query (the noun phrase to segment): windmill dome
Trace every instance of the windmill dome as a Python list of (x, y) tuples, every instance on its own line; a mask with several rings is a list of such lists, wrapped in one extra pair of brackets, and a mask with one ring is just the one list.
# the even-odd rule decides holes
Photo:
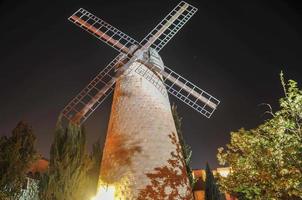
[(161, 57), (155, 49), (149, 48), (147, 52), (148, 60), (149, 64), (150, 64), (155, 67), (159, 69), (161, 71), (165, 70), (164, 69), (164, 64)]

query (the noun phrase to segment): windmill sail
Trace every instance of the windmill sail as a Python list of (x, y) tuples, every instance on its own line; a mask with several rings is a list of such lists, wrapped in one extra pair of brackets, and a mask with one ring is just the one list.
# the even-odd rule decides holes
[[(154, 28), (139, 44), (144, 48), (151, 48), (159, 52), (172, 38), (188, 21), (197, 11), (198, 9), (191, 5), (183, 1), (182, 1)], [(140, 66), (135, 71), (150, 81), (156, 86), (159, 85), (154, 81), (158, 79), (151, 78), (150, 72), (145, 68)], [(148, 68), (153, 68), (155, 67), (149, 65)], [(150, 69), (155, 70), (157, 69)], [(161, 93), (165, 94), (164, 92)]]
[(150, 47), (158, 52), (168, 43), (171, 39), (187, 22), (197, 11), (198, 9), (191, 5), (183, 1), (182, 1), (155, 27), (145, 38), (144, 38), (140, 44), (145, 47), (148, 48)]
[(158, 79), (155, 76), (154, 71), (161, 74), (163, 76), (163, 80), (167, 91), (174, 96), (195, 110), (208, 118), (210, 118), (213, 113), (216, 109), (220, 102), (220, 101), (211, 95), (194, 84), (178, 74), (166, 66), (164, 67), (164, 71), (159, 71), (154, 67), (146, 65), (153, 70), (145, 70), (140, 66), (134, 71), (136, 72), (145, 78), (157, 87), (158, 83)]
[(213, 113), (216, 109), (220, 102), (220, 101), (211, 95), (194, 84), (178, 74), (172, 70), (165, 66), (165, 71), (161, 72), (164, 78), (164, 83), (166, 86), (169, 93), (176, 97), (195, 110), (208, 118), (210, 118)]
[(70, 21), (88, 32), (94, 36), (107, 44), (122, 53), (129, 53), (129, 51), (130, 47), (134, 45), (138, 45), (138, 42), (129, 36), (118, 29), (109, 24), (103, 20), (95, 16), (84, 9), (82, 7), (78, 10), (72, 15), (68, 18), (69, 20)]
[[(79, 94), (70, 101), (68, 105), (64, 108), (62, 112), (63, 116), (72, 122), (76, 124), (80, 124), (86, 120), (93, 112), (106, 98), (106, 97), (110, 95), (113, 90), (113, 85), (112, 80), (115, 75), (116, 67), (121, 64), (121, 53), (112, 61), (96, 76), (94, 78)], [(96, 98), (96, 94), (97, 96), (99, 98)]]
[(63, 109), (62, 114), (70, 121), (75, 124), (81, 125), (98, 107), (111, 93), (113, 91), (115, 83), (121, 75), (125, 75), (125, 72), (130, 74), (131, 70), (127, 70), (130, 66), (137, 58), (135, 55), (130, 58), (126, 55), (121, 53), (112, 61), (84, 88), (75, 98), (71, 100), (69, 104)]

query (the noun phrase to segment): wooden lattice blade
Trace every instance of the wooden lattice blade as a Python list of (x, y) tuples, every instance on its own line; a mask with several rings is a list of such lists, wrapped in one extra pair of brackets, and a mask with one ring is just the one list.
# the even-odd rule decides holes
[(109, 94), (113, 91), (113, 87), (115, 83), (121, 75), (125, 75), (131, 72), (132, 69), (127, 70), (129, 67), (137, 58), (136, 55), (130, 58), (126, 55), (120, 54), (103, 70), (65, 107), (62, 113), (68, 119), (73, 123), (79, 125), (83, 123), (97, 108)]
[(93, 106), (98, 102), (101, 97), (105, 95), (108, 91), (109, 90), (110, 94), (113, 89), (112, 88), (115, 83), (117, 79), (117, 78), (113, 77), (101, 90), (99, 90), (97, 94), (91, 98), (89, 102), (85, 104), (83, 108), (71, 118), (71, 122), (76, 123), (74, 124), (79, 124), (84, 115), (90, 111), (88, 110), (92, 110)]
[(187, 3), (183, 1), (182, 1), (155, 27), (145, 38), (144, 38), (140, 44), (146, 49), (150, 47), (154, 49), (158, 52), (169, 42), (172, 38), (188, 21), (197, 11), (198, 9)]
[(76, 124), (80, 124), (84, 122), (92, 113), (106, 98), (106, 97), (110, 95), (113, 90), (113, 84), (112, 80), (116, 73), (116, 68), (124, 63), (121, 62), (121, 56), (124, 54), (120, 54), (112, 61), (96, 76), (93, 79), (77, 96), (72, 99), (62, 111), (63, 116), (67, 118), (70, 121)]
[(163, 79), (169, 93), (176, 97), (195, 110), (208, 118), (210, 118), (213, 113), (217, 108), (218, 104), (219, 106), (220, 101), (211, 95), (178, 74), (167, 67), (165, 65), (165, 71), (162, 71)]
[(122, 53), (124, 53), (128, 54), (129, 52), (129, 48), (134, 45), (138, 45), (138, 42), (121, 31), (104, 21), (90, 13), (84, 9), (82, 8), (81, 8), (68, 18), (69, 20), (70, 21), (88, 32), (94, 36), (107, 44)]
[(210, 100), (210, 98), (207, 98), (203, 96), (201, 96), (201, 94), (195, 91), (193, 88), (189, 87), (184, 83), (180, 81), (176, 78), (169, 75), (168, 73), (164, 72), (163, 71), (163, 76), (172, 83), (180, 88), (181, 89), (176, 92), (180, 92), (178, 91), (183, 90), (187, 92), (187, 94), (189, 94), (196, 98), (197, 100), (201, 101), (205, 104), (212, 108), (212, 109), (216, 109), (218, 105)]
[[(202, 114), (208, 118), (210, 118), (213, 113), (217, 108), (220, 102), (220, 101), (208, 93), (192, 83), (172, 70), (166, 66), (164, 67), (164, 71), (157, 68), (147, 63), (144, 64), (151, 70), (144, 70), (140, 67), (137, 68), (135, 72), (136, 72), (145, 78), (149, 81), (156, 87), (165, 95), (166, 94), (165, 89), (171, 94), (182, 101), (189, 106), (198, 112)], [(161, 75), (164, 82), (166, 88), (159, 87), (159, 83), (160, 79), (154, 77)]]

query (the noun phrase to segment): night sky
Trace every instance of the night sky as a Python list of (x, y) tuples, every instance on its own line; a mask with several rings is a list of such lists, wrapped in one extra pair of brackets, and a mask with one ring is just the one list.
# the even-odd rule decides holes
[[(260, 106), (261, 103), (270, 103), (275, 111), (278, 109), (278, 99), (284, 94), (279, 79), (279, 72), (283, 70), (287, 79), (297, 80), (302, 87), (302, 17), (301, 6), (293, 2), (278, 0), (237, 0), (229, 1), (207, 0), (187, 0), (200, 10), (163, 49), (160, 53), (166, 65), (221, 100), (219, 108), (209, 120), (171, 96), (170, 100), (178, 105), (180, 114), (183, 118), (183, 131), (185, 139), (193, 150), (193, 168), (203, 168), (207, 160), (213, 167), (217, 166), (216, 155), (218, 147), (223, 146), (229, 141), (230, 133), (242, 127), (249, 129), (257, 126), (269, 116), (264, 115), (266, 107)], [(38, 139), (37, 146), (42, 155), (48, 158), (56, 120), (59, 113), (66, 104), (101, 70), (118, 54), (116, 51), (69, 22), (67, 18), (80, 7), (84, 8), (108, 22), (139, 41), (176, 5), (178, 1), (133, 0), (129, 1), (108, 0), (78, 1), (39, 1), (25, 0), (18, 2), (7, 0), (0, 3), (0, 21), (1, 25), (0, 40), (0, 83), (1, 87), (0, 110), (0, 135), (9, 135), (19, 120), (24, 120), (32, 125)], [(104, 142), (112, 98), (108, 98), (103, 104), (85, 123), (90, 145), (100, 137)]]

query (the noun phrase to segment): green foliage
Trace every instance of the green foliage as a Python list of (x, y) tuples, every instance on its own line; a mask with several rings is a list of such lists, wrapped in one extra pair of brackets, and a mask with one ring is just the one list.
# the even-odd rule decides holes
[(220, 192), (219, 188), (217, 184), (213, 174), (207, 162), (206, 167), (206, 173), (205, 190), (205, 200), (225, 200), (224, 194)]
[(8, 137), (2, 136), (0, 139), (0, 195), (1, 199), (13, 199), (17, 196), (21, 189), (22, 185), (26, 180), (26, 175), (31, 165), (38, 157), (36, 152), (35, 145), (36, 138), (31, 127), (27, 123), (23, 122), (19, 122), (16, 127), (12, 132), (12, 136)]
[(10, 200), (10, 196), (9, 198), (8, 194), (5, 193), (7, 192), (1, 191), (0, 191), (0, 199), (3, 200)]
[(97, 189), (99, 178), (100, 168), (101, 164), (102, 152), (102, 147), (100, 139), (99, 139), (93, 144), (92, 148), (92, 152), (90, 154), (90, 159), (92, 164), (90, 169), (87, 172), (87, 178), (88, 176), (87, 183), (87, 188), (88, 190), (86, 192), (88, 197), (95, 196)]
[(182, 130), (181, 131), (182, 122), (182, 118), (178, 116), (177, 108), (173, 103), (172, 108), (172, 113), (174, 120), (178, 136), (180, 144), (182, 148), (182, 153), (185, 161), (187, 173), (188, 175), (191, 187), (193, 188), (197, 180), (193, 178), (192, 170), (190, 166), (191, 165), (192, 153), (191, 147), (187, 144), (186, 143), (183, 137)]
[(70, 124), (64, 129), (61, 124), (61, 120), (59, 119), (56, 127), (54, 140), (51, 147), (49, 169), (48, 173), (43, 176), (41, 180), (40, 187), (40, 195), (41, 199), (50, 200), (80, 200), (89, 199), (87, 188), (88, 177), (87, 176), (88, 171), (92, 168), (92, 164), (91, 160), (86, 152), (86, 137), (85, 130), (80, 128), (76, 125)]
[(272, 115), (271, 119), (266, 121), (257, 128), (249, 130), (242, 129), (231, 133), (231, 140), (226, 149), (222, 148), (218, 148), (218, 159), (221, 164), (231, 166), (231, 174), (226, 178), (221, 178), (219, 182), (225, 191), (235, 194), (242, 199), (247, 199), (260, 200), (264, 199), (273, 200), (282, 199), (286, 200), (293, 199), (302, 199), (302, 105), (302, 91), (298, 89), (296, 82), (290, 79), (286, 85), (281, 72), (281, 82), (286, 96), (280, 99), (280, 110), (274, 113), (270, 110), (268, 112)]

